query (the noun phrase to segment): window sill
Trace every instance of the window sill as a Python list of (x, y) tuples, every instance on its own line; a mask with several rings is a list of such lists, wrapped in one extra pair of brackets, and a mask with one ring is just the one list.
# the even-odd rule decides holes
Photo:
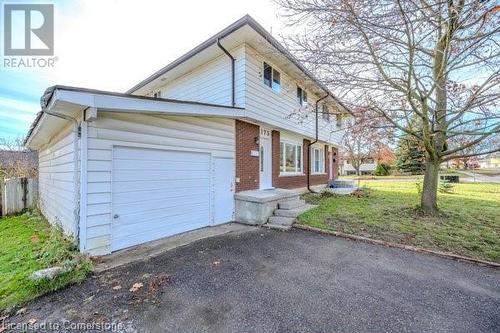
[(279, 177), (290, 177), (299, 176), (303, 176), (306, 174), (299, 172), (287, 172), (289, 173), (284, 172), (283, 174), (283, 172), (279, 174)]
[(326, 172), (322, 172), (316, 173), (312, 172), (314, 173), (311, 173), (311, 175), (327, 175), (327, 173)]

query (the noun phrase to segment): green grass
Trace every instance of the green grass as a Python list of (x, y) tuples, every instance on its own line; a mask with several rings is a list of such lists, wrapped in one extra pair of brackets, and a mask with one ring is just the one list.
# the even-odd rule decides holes
[[(0, 218), (0, 310), (22, 304), (45, 293), (59, 289), (70, 284), (82, 281), (92, 269), (92, 265), (89, 259), (79, 254), (76, 248), (71, 241), (64, 237), (60, 229), (50, 226), (48, 222), (36, 213), (28, 212), (22, 215)], [(29, 277), (32, 272), (55, 266), (68, 267), (68, 271), (53, 280), (42, 280), (38, 282), (31, 281)]]
[(417, 208), (419, 199), (415, 182), (401, 181), (363, 180), (360, 185), (365, 185), (369, 188), (367, 197), (327, 197), (320, 195), (307, 195), (306, 200), (320, 206), (299, 216), (299, 223), (319, 228), (352, 234), (404, 244), (451, 252), (476, 258), (500, 262), (500, 184), (456, 184), (451, 194), (438, 193), (438, 204), (443, 214), (439, 217), (424, 217)]

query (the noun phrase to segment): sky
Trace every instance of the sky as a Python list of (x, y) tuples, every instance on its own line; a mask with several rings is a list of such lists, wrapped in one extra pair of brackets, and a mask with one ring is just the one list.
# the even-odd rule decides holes
[(25, 135), (36, 114), (40, 109), (40, 97), (47, 87), (57, 84), (121, 92), (125, 91), (243, 16), (249, 14), (276, 37), (282, 29), (277, 7), (271, 0), (184, 0), (180, 1), (162, 0), (84, 0), (38, 1), (34, 0), (12, 1), (0, 0), (1, 10), (1, 56), (3, 56), (4, 3), (54, 3), (54, 54), (57, 59), (53, 68), (36, 69), (6, 69), (0, 62), (0, 139), (14, 139)]

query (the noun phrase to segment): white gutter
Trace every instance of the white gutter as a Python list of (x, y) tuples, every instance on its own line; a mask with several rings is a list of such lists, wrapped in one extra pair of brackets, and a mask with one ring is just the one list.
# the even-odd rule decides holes
[[(87, 189), (88, 185), (87, 178), (88, 152), (88, 123), (82, 119), (81, 127), (80, 146), (80, 183), (79, 226), (79, 248), (81, 252), (85, 252), (87, 243)], [(85, 119), (85, 113), (89, 110), (85, 110), (82, 118)]]

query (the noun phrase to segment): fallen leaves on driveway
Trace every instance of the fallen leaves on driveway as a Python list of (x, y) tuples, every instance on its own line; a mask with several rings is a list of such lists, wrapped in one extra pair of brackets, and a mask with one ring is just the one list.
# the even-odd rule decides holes
[(165, 273), (161, 273), (153, 277), (149, 282), (149, 293), (155, 293), (160, 289), (163, 284), (171, 282), (170, 281), (170, 276)]
[(120, 290), (122, 288), (121, 285), (117, 285), (111, 288), (114, 290)]
[(143, 283), (139, 282), (138, 283), (134, 283), (132, 287), (128, 290), (131, 292), (135, 292), (142, 288), (143, 287)]

